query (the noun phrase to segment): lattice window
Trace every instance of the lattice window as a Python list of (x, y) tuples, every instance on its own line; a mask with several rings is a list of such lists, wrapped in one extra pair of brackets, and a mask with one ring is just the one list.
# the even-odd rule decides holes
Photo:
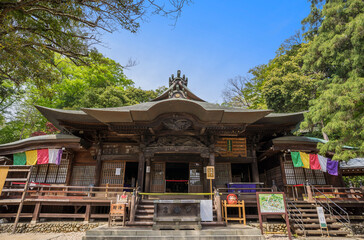
[(61, 165), (49, 164), (35, 165), (32, 170), (30, 178), (31, 183), (32, 182), (43, 183), (65, 183), (66, 181), (67, 173), (71, 155), (66, 151), (63, 151), (62, 158), (60, 164)]
[(71, 156), (72, 155), (67, 152), (63, 152), (61, 161), (59, 166), (57, 175), (56, 179), (56, 183), (65, 183), (66, 181), (68, 169), (69, 164)]
[(95, 173), (96, 167), (94, 166), (74, 166), (72, 170), (71, 185), (74, 186), (87, 186), (94, 185), (95, 183)]
[(215, 166), (215, 181), (216, 187), (226, 187), (227, 185), (227, 183), (231, 182), (231, 167), (230, 163), (216, 163)]
[(321, 185), (325, 185), (326, 183), (326, 181), (325, 176), (323, 172), (319, 170), (313, 170), (316, 180), (316, 184)]
[(294, 167), (292, 162), (288, 160), (284, 162), (284, 168), (286, 177), (287, 185), (290, 185), (303, 184), (308, 180), (310, 184), (324, 185), (326, 184), (326, 180), (323, 172), (319, 170), (313, 170), (300, 167)]
[(43, 183), (45, 183), (48, 168), (48, 164), (43, 164), (45, 165), (38, 165), (38, 171), (37, 175), (36, 182)]
[(304, 180), (306, 180), (304, 170), (304, 168), (300, 167), (294, 167), (295, 174), (296, 180), (296, 184), (305, 184), (306, 181)]
[(35, 182), (37, 175), (38, 170), (38, 166), (36, 165), (37, 166), (33, 166), (31, 173), (30, 180), (30, 182)]
[(312, 170), (310, 169), (304, 169), (305, 171), (306, 178), (310, 184), (316, 185), (317, 183), (316, 184), (316, 179), (314, 175)]
[(292, 162), (284, 162), (284, 167), (287, 185), (294, 185), (298, 184), (296, 182), (294, 168)]
[(125, 161), (114, 161), (112, 162), (103, 162), (101, 174), (101, 184), (121, 185), (123, 186), (124, 182), (125, 166)]

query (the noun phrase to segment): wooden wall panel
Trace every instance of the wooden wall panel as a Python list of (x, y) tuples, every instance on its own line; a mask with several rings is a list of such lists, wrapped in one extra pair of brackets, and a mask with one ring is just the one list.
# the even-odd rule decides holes
[(221, 157), (247, 157), (247, 151), (246, 138), (221, 138), (216, 142), (215, 147), (217, 149), (218, 153)]
[(96, 164), (96, 160), (94, 160), (89, 151), (81, 151), (79, 152), (75, 152), (75, 155), (73, 161), (73, 165), (75, 166), (86, 165), (90, 165), (95, 166)]

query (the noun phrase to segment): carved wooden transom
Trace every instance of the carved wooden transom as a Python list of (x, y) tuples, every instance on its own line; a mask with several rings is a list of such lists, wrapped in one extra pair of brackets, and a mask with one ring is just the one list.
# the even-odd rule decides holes
[(192, 126), (192, 121), (185, 119), (169, 118), (162, 121), (162, 122), (165, 127), (171, 130), (177, 131), (181, 131), (186, 130), (191, 126)]

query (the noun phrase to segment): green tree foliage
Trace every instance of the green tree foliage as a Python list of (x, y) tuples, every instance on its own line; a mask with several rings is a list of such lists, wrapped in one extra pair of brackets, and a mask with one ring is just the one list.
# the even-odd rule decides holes
[(0, 109), (5, 109), (14, 100), (12, 91), (18, 91), (24, 82), (30, 81), (39, 88), (58, 80), (61, 74), (55, 61), (55, 54), (59, 54), (78, 65), (88, 65), (93, 44), (101, 43), (99, 38), (103, 31), (111, 32), (117, 29), (123, 29), (135, 33), (144, 19), (150, 14), (157, 14), (174, 17), (174, 20), (179, 16), (184, 5), (190, 1), (186, 0), (165, 1), (145, 0), (85, 0), (81, 1), (71, 0), (24, 0), (20, 1), (14, 0), (2, 0), (0, 6), (0, 101), (4, 100)]
[(281, 47), (278, 52), (278, 55), (269, 63), (270, 69), (266, 76), (263, 88), (262, 89), (262, 94), (267, 104), (268, 108), (273, 109), (277, 112), (293, 112), (304, 111), (308, 109), (310, 100), (316, 97), (316, 81), (322, 76), (319, 74), (311, 73), (307, 74), (302, 70), (303, 63), (303, 59), (308, 49), (309, 43), (301, 43), (299, 44), (291, 45), (288, 50)]
[[(323, 7), (321, 12), (322, 18), (322, 23), (312, 41), (304, 60), (304, 68), (308, 71), (320, 72), (325, 77), (318, 84), (319, 97), (315, 99), (311, 102), (310, 112), (306, 116), (306, 120), (302, 127), (322, 124), (323, 128), (322, 130), (329, 135), (330, 139), (329, 143), (320, 146), (321, 151), (335, 150), (336, 154), (335, 159), (347, 159), (364, 153), (364, 147), (364, 66), (364, 2), (360, 0), (340, 1), (328, 1)], [(342, 145), (348, 145), (359, 148), (359, 151), (342, 151)]]
[[(249, 103), (249, 108), (260, 108), (262, 102), (277, 112), (289, 112), (310, 110), (305, 116), (305, 120), (301, 125), (301, 129), (310, 129), (312, 136), (323, 133), (324, 137), (328, 136), (329, 142), (318, 146), (322, 155), (328, 151), (335, 151), (334, 159), (345, 160), (357, 156), (362, 156), (364, 152), (364, 38), (364, 2), (360, 0), (311, 0), (311, 13), (302, 21), (304, 42), (301, 38), (301, 34), (297, 34), (284, 42), (278, 50), (276, 57), (269, 62), (263, 69), (257, 68), (258, 72), (254, 75), (263, 77), (257, 82), (253, 78), (240, 84), (238, 93), (234, 98), (230, 98), (229, 104), (242, 98)], [(252, 88), (255, 95), (260, 96), (258, 105), (249, 101), (254, 101), (249, 94)], [(355, 147), (350, 150), (343, 150), (344, 145)]]
[(57, 65), (60, 72), (60, 80), (44, 85), (40, 87), (36, 84), (29, 82), (25, 85), (24, 91), (26, 91), (21, 102), (13, 107), (17, 110), (16, 114), (12, 114), (9, 119), (0, 121), (1, 126), (0, 133), (0, 143), (4, 143), (13, 141), (28, 137), (35, 134), (37, 135), (50, 133), (54, 133), (44, 117), (34, 108), (34, 104), (53, 108), (64, 109), (98, 108), (111, 107), (116, 107), (141, 103), (153, 99), (166, 89), (165, 86), (154, 91), (150, 90), (146, 91), (139, 88), (134, 87), (133, 82), (124, 75), (122, 66), (114, 61), (94, 52), (92, 58), (98, 61), (86, 66), (79, 66), (75, 64), (67, 58), (58, 55), (54, 61)]

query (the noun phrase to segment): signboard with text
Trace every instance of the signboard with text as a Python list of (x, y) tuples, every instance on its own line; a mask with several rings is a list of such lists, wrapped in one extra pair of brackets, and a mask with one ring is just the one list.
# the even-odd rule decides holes
[(209, 179), (215, 179), (215, 167), (213, 166), (207, 166), (206, 169), (206, 178)]

